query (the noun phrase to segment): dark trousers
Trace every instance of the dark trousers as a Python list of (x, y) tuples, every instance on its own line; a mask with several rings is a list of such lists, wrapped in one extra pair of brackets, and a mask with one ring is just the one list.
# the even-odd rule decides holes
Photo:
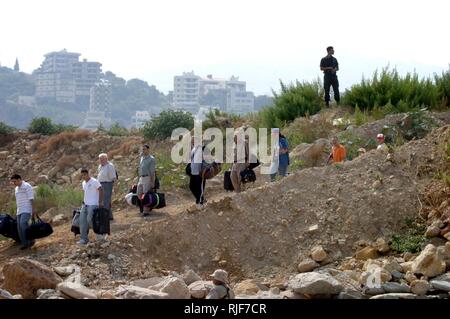
[(196, 204), (203, 204), (204, 202), (204, 196), (205, 184), (206, 180), (202, 179), (203, 178), (199, 175), (192, 175), (191, 174), (190, 179), (189, 187), (196, 200)]
[(330, 101), (330, 89), (331, 85), (333, 87), (334, 97), (335, 101), (338, 103), (340, 102), (339, 85), (337, 75), (333, 74), (329, 75), (328, 74), (324, 75), (324, 81), (325, 101), (327, 105), (328, 105)]
[(104, 192), (103, 195), (103, 206), (104, 208), (109, 210), (109, 214), (110, 220), (113, 220), (113, 216), (111, 206), (112, 195), (114, 182), (101, 182), (102, 187)]

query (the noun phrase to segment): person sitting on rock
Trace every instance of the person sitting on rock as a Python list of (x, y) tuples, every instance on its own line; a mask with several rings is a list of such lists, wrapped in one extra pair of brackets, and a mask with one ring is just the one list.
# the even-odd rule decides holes
[(377, 141), (378, 145), (377, 147), (377, 151), (381, 151), (387, 153), (389, 152), (389, 149), (385, 142), (385, 138), (383, 134), (379, 133), (381, 134), (377, 134)]
[(337, 136), (334, 136), (331, 141), (332, 146), (332, 150), (328, 158), (327, 163), (328, 164), (331, 158), (333, 161), (333, 163), (340, 163), (344, 161), (346, 157), (346, 150), (344, 146), (339, 143), (339, 140)]
[(234, 299), (235, 297), (233, 290), (228, 286), (228, 273), (224, 270), (218, 269), (209, 277), (212, 277), (214, 286), (209, 292), (205, 299)]

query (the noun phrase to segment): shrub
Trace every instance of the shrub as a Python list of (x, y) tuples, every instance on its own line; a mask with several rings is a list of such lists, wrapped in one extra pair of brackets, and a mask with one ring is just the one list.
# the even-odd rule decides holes
[(319, 112), (323, 104), (322, 97), (322, 86), (319, 80), (317, 80), (311, 83), (296, 81), (295, 86), (294, 84), (286, 85), (280, 80), (281, 89), (280, 93), (273, 92), (274, 96), (274, 106), (267, 107), (260, 111), (262, 123), (267, 128), (279, 127), (281, 128), (298, 117), (315, 114)]
[(106, 131), (108, 135), (113, 136), (128, 136), (129, 134), (128, 130), (124, 127), (120, 126), (121, 125), (117, 122), (113, 123), (110, 128)]
[(12, 133), (13, 132), (13, 128), (9, 126), (2, 122), (0, 122), (0, 135), (7, 135)]
[(74, 131), (78, 127), (71, 125), (57, 124), (53, 124), (51, 119), (46, 117), (40, 117), (38, 118), (34, 118), (30, 123), (28, 130), (31, 133), (38, 133), (43, 135), (47, 135), (58, 134), (67, 131)]
[(405, 223), (407, 224), (408, 230), (405, 234), (395, 235), (392, 238), (391, 245), (391, 249), (399, 253), (409, 252), (414, 253), (421, 251), (423, 244), (427, 241), (424, 235), (426, 228), (424, 225), (416, 223), (410, 219), (406, 219)]
[(171, 110), (167, 111), (164, 111), (159, 114), (159, 116), (152, 118), (150, 121), (146, 122), (142, 130), (143, 134), (146, 139), (154, 139), (154, 138), (162, 140), (167, 138), (171, 136), (173, 130), (177, 128), (185, 128), (191, 130), (194, 126), (194, 119), (191, 113), (180, 111), (176, 111)]
[(358, 105), (361, 110), (371, 110), (380, 107), (384, 108), (390, 106), (389, 112), (405, 112), (425, 106), (431, 108), (438, 108), (443, 105), (448, 106), (448, 100), (450, 89), (450, 70), (442, 73), (442, 76), (435, 75), (435, 79), (427, 78), (420, 79), (416, 73), (408, 73), (403, 77), (399, 75), (396, 69), (391, 70), (387, 67), (382, 69), (380, 74), (376, 70), (371, 79), (362, 79), (361, 83), (352, 86), (345, 94), (342, 100), (344, 104), (354, 107)]
[(35, 209), (38, 213), (42, 213), (49, 209), (54, 207), (59, 208), (66, 208), (74, 206), (81, 206), (83, 199), (83, 190), (70, 187), (65, 189), (60, 187), (51, 187), (45, 184), (42, 184), (37, 186), (35, 197)]
[(72, 131), (63, 132), (59, 134), (49, 137), (48, 139), (38, 146), (38, 150), (40, 154), (49, 154), (55, 151), (62, 146), (70, 144), (74, 141), (81, 140), (89, 138), (91, 133), (86, 130), (78, 130)]
[(297, 145), (303, 143), (311, 143), (320, 138), (328, 138), (333, 131), (333, 127), (332, 123), (327, 120), (325, 116), (319, 114), (315, 119), (311, 119), (308, 117), (303, 118), (299, 118), (294, 121), (289, 125), (288, 125), (284, 131), (291, 149)]

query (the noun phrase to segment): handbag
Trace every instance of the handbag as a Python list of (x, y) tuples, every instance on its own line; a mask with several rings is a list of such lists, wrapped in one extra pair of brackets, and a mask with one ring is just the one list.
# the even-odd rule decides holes
[(80, 211), (78, 210), (74, 210), (73, 212), (73, 216), (71, 228), (71, 232), (73, 232), (75, 236), (78, 234), (80, 234)]
[(26, 236), (28, 240), (30, 240), (47, 237), (48, 236), (53, 233), (53, 230), (50, 224), (46, 222), (42, 221), (38, 215), (34, 216), (33, 216), (32, 220), (32, 224), (30, 226), (26, 231)]

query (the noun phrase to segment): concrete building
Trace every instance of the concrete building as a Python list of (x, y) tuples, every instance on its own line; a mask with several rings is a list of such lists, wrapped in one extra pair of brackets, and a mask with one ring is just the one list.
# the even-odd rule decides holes
[(134, 116), (132, 118), (132, 127), (139, 129), (141, 129), (145, 124), (145, 123), (151, 119), (151, 115), (149, 111), (136, 111)]
[(215, 78), (210, 74), (205, 78), (195, 75), (194, 72), (186, 72), (182, 75), (174, 77), (173, 107), (187, 111), (196, 114), (201, 106), (212, 108), (218, 108), (229, 113), (244, 114), (253, 111), (254, 105), (254, 96), (252, 92), (246, 91), (246, 81), (240, 81), (238, 77), (233, 76), (229, 79)]
[(85, 59), (80, 62), (78, 57), (82, 54), (69, 52), (65, 49), (57, 52), (51, 52), (44, 55), (45, 59), (38, 70), (35, 71), (36, 79), (36, 97), (41, 98), (53, 98), (58, 102), (71, 103), (75, 103), (79, 97), (89, 100), (90, 92), (91, 87), (101, 78), (101, 64), (97, 62), (89, 62)]
[(85, 122), (82, 126), (83, 128), (91, 130), (96, 130), (100, 124), (105, 128), (111, 126), (111, 119), (110, 108), (112, 89), (111, 84), (105, 80), (101, 80), (93, 85), (90, 89), (90, 103), (89, 110), (86, 114)]

